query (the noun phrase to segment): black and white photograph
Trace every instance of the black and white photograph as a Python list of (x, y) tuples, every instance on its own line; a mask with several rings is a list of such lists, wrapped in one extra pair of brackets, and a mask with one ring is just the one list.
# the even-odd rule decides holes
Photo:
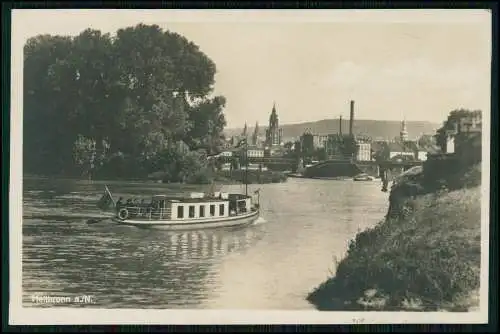
[(13, 9), (12, 13), (9, 237), (10, 295), (10, 325), (99, 324), (278, 324), (488, 323), (491, 74), (491, 11), (458, 9), (364, 10)]

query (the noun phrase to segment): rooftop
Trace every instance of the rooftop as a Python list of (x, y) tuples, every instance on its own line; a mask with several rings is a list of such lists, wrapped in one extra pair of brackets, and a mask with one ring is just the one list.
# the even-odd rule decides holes
[(406, 141), (402, 143), (400, 142), (390, 142), (387, 144), (390, 151), (393, 152), (409, 152), (418, 150), (418, 146), (416, 142), (412, 141)]

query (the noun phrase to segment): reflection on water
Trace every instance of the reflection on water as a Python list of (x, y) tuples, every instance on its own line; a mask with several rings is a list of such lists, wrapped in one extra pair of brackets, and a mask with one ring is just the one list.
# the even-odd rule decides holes
[[(349, 239), (358, 231), (374, 224), (382, 218), (386, 209), (387, 198), (377, 182), (329, 181), (291, 179), (285, 184), (249, 185), (249, 192), (261, 187), (262, 216), (254, 226), (232, 230), (214, 230), (175, 232), (140, 229), (106, 223), (86, 224), (88, 218), (103, 215), (94, 207), (103, 190), (103, 183), (93, 183), (70, 181), (25, 180), (23, 200), (23, 305), (41, 307), (54, 305), (32, 302), (32, 295), (63, 296), (94, 295), (95, 305), (61, 304), (55, 306), (73, 307), (140, 308), (227, 308), (298, 309), (312, 308), (303, 298), (311, 289), (325, 279), (334, 257), (343, 256)], [(177, 194), (182, 190), (175, 186), (141, 183), (107, 183), (114, 196), (139, 196), (159, 192)], [(226, 186), (224, 191), (243, 191), (242, 186)]]

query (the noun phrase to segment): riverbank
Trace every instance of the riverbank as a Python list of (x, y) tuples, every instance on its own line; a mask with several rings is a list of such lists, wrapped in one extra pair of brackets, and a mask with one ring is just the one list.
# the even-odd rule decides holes
[(328, 279), (310, 293), (307, 300), (321, 310), (361, 310), (466, 311), (479, 305), (480, 259), (481, 245), (480, 164), (449, 177), (445, 182), (429, 182), (429, 176), (421, 171), (402, 179), (391, 191), (390, 206), (386, 219), (373, 228), (359, 233), (349, 246), (346, 257), (336, 265), (335, 276)]
[(160, 184), (167, 184), (171, 186), (205, 186), (214, 183), (218, 185), (236, 185), (243, 184), (246, 179), (249, 184), (256, 184), (277, 183), (286, 182), (288, 177), (287, 173), (274, 171), (259, 171), (249, 170), (247, 175), (244, 170), (235, 170), (233, 171), (221, 171), (213, 173), (206, 177), (195, 179), (189, 179), (184, 182), (169, 182), (163, 179), (164, 173), (160, 172), (151, 174), (145, 179), (133, 178), (122, 179), (118, 178), (109, 179), (97, 178), (90, 180), (81, 178), (73, 177), (28, 174), (24, 175), (22, 179), (39, 180), (76, 181), (80, 182), (99, 183), (118, 183), (122, 182), (143, 184), (144, 182)]
[(245, 179), (248, 184), (258, 184), (277, 183), (286, 182), (288, 177), (287, 173), (283, 172), (266, 170), (268, 171), (249, 170), (246, 172), (243, 170), (234, 170), (232, 171), (221, 171), (217, 172), (216, 176), (216, 180), (226, 180), (238, 184), (245, 183)]

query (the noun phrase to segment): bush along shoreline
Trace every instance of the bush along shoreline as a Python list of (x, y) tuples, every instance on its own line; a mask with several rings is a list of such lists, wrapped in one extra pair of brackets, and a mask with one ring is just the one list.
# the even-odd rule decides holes
[[(421, 168), (404, 174), (394, 184), (389, 197), (389, 208), (385, 219), (374, 227), (359, 233), (349, 245), (346, 257), (337, 264), (335, 275), (318, 286), (308, 295), (307, 300), (321, 310), (446, 311), (467, 311), (479, 306), (480, 261), (481, 243), (481, 207), (480, 203), (481, 163), (465, 164), (461, 161), (453, 161), (457, 158), (451, 155), (441, 159), (432, 159)], [(453, 170), (444, 168), (448, 173), (442, 173), (445, 164), (456, 166)]]

